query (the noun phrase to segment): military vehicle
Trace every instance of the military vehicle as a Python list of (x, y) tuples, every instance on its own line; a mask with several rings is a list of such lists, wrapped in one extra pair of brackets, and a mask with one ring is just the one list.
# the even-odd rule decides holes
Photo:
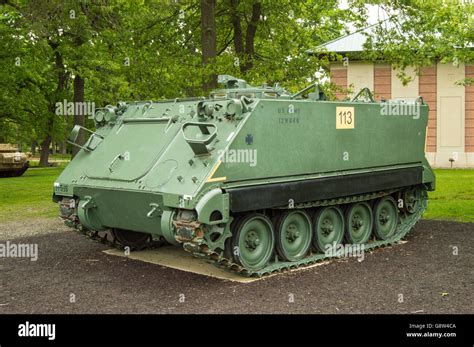
[(18, 146), (11, 144), (0, 144), (0, 177), (17, 177), (22, 175), (28, 169), (29, 165), (28, 156), (24, 153), (20, 152)]
[[(259, 276), (311, 264), (341, 254), (329, 251), (333, 246), (356, 245), (367, 250), (395, 243), (405, 236), (420, 218), (427, 205), (427, 191), (435, 189), (435, 178), (424, 154), (428, 107), (422, 100), (375, 102), (369, 90), (364, 89), (350, 101), (328, 101), (316, 83), (295, 94), (290, 94), (280, 87), (254, 87), (232, 76), (221, 75), (218, 80), (225, 86), (207, 97), (140, 102), (120, 103), (97, 110), (94, 116), (96, 131), (75, 126), (68, 141), (82, 148), (55, 182), (53, 200), (59, 203), (62, 217), (66, 223), (92, 237), (132, 249), (142, 249), (163, 241), (181, 247), (197, 256), (208, 258), (218, 265), (247, 276)], [(79, 145), (76, 140), (80, 130), (90, 135), (84, 145)], [(399, 111), (408, 108), (408, 114)]]

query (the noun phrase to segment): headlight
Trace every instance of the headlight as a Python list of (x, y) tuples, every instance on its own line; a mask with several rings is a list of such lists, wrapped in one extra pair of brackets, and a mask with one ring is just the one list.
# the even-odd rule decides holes
[(99, 123), (103, 122), (104, 118), (104, 112), (102, 110), (98, 110), (95, 114), (95, 117), (94, 118), (97, 123)]

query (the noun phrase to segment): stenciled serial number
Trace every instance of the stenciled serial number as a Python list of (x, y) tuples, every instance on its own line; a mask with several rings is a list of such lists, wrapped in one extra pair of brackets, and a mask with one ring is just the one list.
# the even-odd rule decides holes
[(66, 185), (56, 185), (54, 188), (54, 189), (56, 192), (67, 193), (68, 191), (68, 186)]
[(300, 123), (300, 119), (296, 117), (291, 117), (293, 118), (279, 118), (279, 124), (298, 124)]

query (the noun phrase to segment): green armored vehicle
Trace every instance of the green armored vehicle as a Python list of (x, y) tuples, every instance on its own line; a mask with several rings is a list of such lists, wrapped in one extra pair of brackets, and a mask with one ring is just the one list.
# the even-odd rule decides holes
[(11, 144), (0, 144), (0, 177), (15, 177), (20, 176), (29, 168), (29, 163), (27, 154), (20, 152), (18, 146)]
[(422, 216), (427, 204), (427, 191), (435, 188), (435, 177), (424, 155), (428, 108), (423, 100), (375, 102), (368, 90), (364, 90), (351, 101), (327, 101), (316, 84), (292, 95), (279, 87), (253, 87), (241, 80), (223, 74), (218, 80), (226, 87), (211, 93), (210, 97), (126, 103), (97, 110), (94, 117), (96, 126), (95, 132), (76, 126), (68, 140), (75, 145), (79, 131), (87, 131), (90, 136), (79, 153), (54, 183), (54, 201), (59, 203), (62, 217), (68, 224), (96, 238), (110, 238), (122, 247), (141, 249), (162, 241), (182, 247), (198, 256), (207, 257), (219, 265), (248, 276), (260, 276), (274, 272), (306, 265), (339, 255), (328, 250), (337, 245), (360, 245), (366, 250), (398, 242)]

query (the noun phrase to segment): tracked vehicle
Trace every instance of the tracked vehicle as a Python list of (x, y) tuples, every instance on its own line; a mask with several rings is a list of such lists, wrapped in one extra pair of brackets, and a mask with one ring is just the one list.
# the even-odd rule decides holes
[(28, 169), (29, 163), (27, 154), (20, 152), (18, 146), (11, 144), (0, 144), (0, 177), (17, 177), (22, 175)]
[(258, 276), (311, 264), (338, 255), (327, 251), (333, 246), (343, 244), (364, 245), (366, 250), (395, 243), (405, 236), (422, 215), (427, 203), (427, 191), (435, 189), (435, 178), (424, 154), (428, 107), (422, 100), (375, 102), (367, 89), (350, 101), (327, 101), (316, 84), (292, 95), (279, 87), (252, 87), (242, 80), (224, 75), (218, 77), (224, 88), (211, 93), (211, 97), (125, 103), (98, 109), (94, 116), (96, 131), (75, 126), (68, 141), (75, 145), (78, 132), (85, 131), (91, 135), (80, 151), (55, 182), (53, 200), (59, 203), (62, 217), (66, 223), (92, 237), (133, 249), (140, 249), (166, 242), (213, 261), (218, 265), (247, 276)]

